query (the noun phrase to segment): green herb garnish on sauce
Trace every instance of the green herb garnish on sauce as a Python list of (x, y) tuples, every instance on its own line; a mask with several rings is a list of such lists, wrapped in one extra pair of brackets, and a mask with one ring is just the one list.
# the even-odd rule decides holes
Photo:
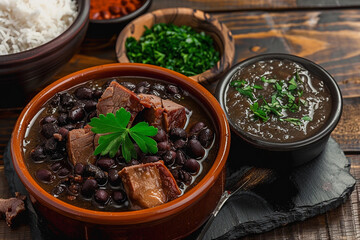
[(141, 122), (130, 128), (127, 127), (131, 118), (131, 114), (123, 108), (120, 108), (115, 114), (109, 113), (105, 116), (101, 113), (98, 118), (92, 118), (89, 124), (92, 128), (91, 130), (95, 133), (100, 134), (106, 134), (100, 136), (98, 143), (99, 145), (94, 152), (94, 156), (99, 154), (104, 155), (109, 154), (110, 157), (114, 157), (120, 148), (125, 161), (128, 162), (132, 159), (137, 159), (137, 154), (134, 146), (133, 141), (138, 145), (142, 152), (155, 154), (158, 150), (156, 141), (148, 136), (155, 136), (158, 130), (154, 127), (145, 122)]
[(269, 120), (271, 114), (275, 115), (281, 121), (286, 121), (296, 125), (300, 125), (304, 122), (313, 120), (308, 116), (304, 116), (301, 118), (295, 118), (285, 117), (284, 112), (287, 110), (294, 113), (299, 111), (301, 106), (307, 106), (307, 102), (305, 99), (301, 98), (303, 94), (303, 83), (297, 71), (296, 74), (289, 81), (273, 79), (267, 79), (263, 76), (259, 78), (263, 83), (272, 84), (274, 91), (271, 96), (271, 100), (267, 101), (262, 95), (256, 96), (254, 90), (262, 90), (263, 87), (255, 84), (251, 85), (246, 80), (235, 80), (230, 82), (230, 86), (235, 88), (239, 93), (247, 97), (251, 100), (250, 105), (250, 109), (254, 115), (254, 119), (259, 119), (265, 122)]
[(191, 76), (199, 74), (213, 67), (219, 60), (219, 52), (215, 50), (213, 43), (213, 39), (208, 35), (203, 32), (198, 33), (195, 30), (188, 26), (180, 26), (180, 27), (170, 24), (159, 23), (161, 24), (156, 24), (150, 29), (145, 26), (145, 31), (142, 37), (138, 41), (132, 37), (127, 38), (125, 43), (127, 54), (127, 56), (131, 62), (151, 64), (167, 68), (181, 73), (187, 76)]

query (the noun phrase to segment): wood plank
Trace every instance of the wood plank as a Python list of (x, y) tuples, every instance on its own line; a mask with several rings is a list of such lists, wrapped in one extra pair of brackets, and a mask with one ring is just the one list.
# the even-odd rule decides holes
[(174, 0), (154, 0), (151, 7), (149, 11), (161, 8), (169, 8), (181, 6), (191, 8), (198, 9), (209, 12), (231, 11), (248, 10), (274, 10), (297, 9), (331, 8), (348, 7), (353, 7), (360, 6), (360, 2), (356, 0), (315, 0), (317, 1), (309, 0), (282, 0), (278, 1), (268, 0), (249, 0), (245, 1), (233, 0), (221, 0), (223, 1), (215, 0), (182, 0), (180, 5), (178, 1)]

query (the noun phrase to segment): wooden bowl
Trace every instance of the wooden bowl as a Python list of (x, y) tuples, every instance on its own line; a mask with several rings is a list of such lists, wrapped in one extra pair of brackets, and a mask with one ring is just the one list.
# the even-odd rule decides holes
[[(54, 231), (72, 239), (177, 239), (185, 236), (194, 231), (204, 223), (215, 207), (224, 189), (225, 174), (225, 166), (230, 146), (230, 129), (224, 113), (216, 99), (203, 87), (183, 75), (167, 69), (150, 65), (129, 63), (125, 64), (118, 63), (94, 67), (71, 74), (51, 84), (34, 97), (24, 109), (19, 117), (12, 134), (11, 145), (11, 151), (14, 167), (21, 181), (32, 196), (32, 200), (36, 208), (45, 218)], [(29, 124), (45, 103), (55, 94), (90, 80), (117, 76), (129, 76), (150, 77), (176, 84), (186, 90), (202, 104), (212, 118), (216, 133), (219, 139), (219, 149), (212, 167), (200, 182), (182, 196), (172, 201), (156, 207), (136, 211), (116, 212), (106, 212), (89, 210), (77, 207), (64, 202), (54, 197), (39, 186), (27, 168), (23, 152), (24, 139)]]
[(190, 76), (190, 78), (197, 82), (211, 82), (217, 80), (231, 67), (235, 54), (234, 40), (231, 32), (226, 26), (210, 15), (201, 11), (188, 8), (171, 8), (167, 9), (161, 9), (141, 16), (131, 22), (123, 29), (118, 37), (116, 44), (116, 52), (117, 58), (120, 63), (126, 63), (130, 62), (127, 56), (126, 51), (125, 42), (128, 37), (133, 37), (138, 40), (143, 34), (145, 30), (144, 26), (151, 28), (154, 24), (161, 23), (171, 23), (178, 26), (187, 25), (198, 31), (203, 31), (212, 37), (215, 45), (215, 49), (219, 51), (220, 55), (220, 59), (214, 67), (200, 74), (194, 76)]
[(53, 75), (64, 65), (69, 61), (79, 48), (85, 36), (88, 27), (90, 3), (86, 0), (77, 0), (79, 12), (77, 17), (70, 27), (60, 35), (54, 39), (42, 45), (32, 49), (18, 53), (0, 56), (0, 89), (6, 89), (6, 94), (0, 94), (0, 108), (25, 106), (28, 101), (38, 92), (52, 80)]

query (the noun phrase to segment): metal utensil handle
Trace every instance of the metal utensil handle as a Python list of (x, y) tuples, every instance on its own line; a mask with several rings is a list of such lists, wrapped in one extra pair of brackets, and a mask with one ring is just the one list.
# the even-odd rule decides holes
[(202, 229), (200, 233), (196, 239), (197, 240), (202, 240), (204, 237), (207, 231), (211, 225), (217, 215), (221, 209), (222, 207), (229, 198), (231, 195), (232, 194), (228, 191), (224, 191), (216, 207), (210, 216), (208, 220)]

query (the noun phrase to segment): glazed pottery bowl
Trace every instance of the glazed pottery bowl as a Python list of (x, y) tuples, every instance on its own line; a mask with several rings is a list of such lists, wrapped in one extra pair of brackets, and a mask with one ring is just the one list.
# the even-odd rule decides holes
[[(123, 64), (117, 63), (90, 68), (69, 75), (51, 84), (34, 97), (21, 113), (13, 132), (11, 142), (11, 153), (15, 169), (21, 180), (31, 195), (36, 208), (46, 219), (54, 229), (65, 236), (77, 239), (122, 239), (126, 238), (133, 239), (174, 239), (188, 235), (202, 225), (215, 207), (224, 189), (225, 173), (225, 167), (230, 145), (230, 131), (225, 114), (216, 100), (210, 93), (199, 84), (195, 83), (190, 79), (176, 72), (155, 66), (142, 64)], [(219, 151), (210, 170), (198, 184), (177, 199), (153, 208), (134, 211), (118, 212), (105, 212), (83, 209), (66, 203), (54, 197), (40, 187), (29, 172), (24, 158), (23, 145), (28, 125), (46, 102), (55, 94), (90, 80), (119, 76), (126, 76), (149, 77), (175, 84), (188, 91), (197, 101), (201, 102), (213, 122), (218, 140)]]
[(212, 37), (216, 49), (220, 54), (220, 59), (214, 67), (200, 74), (189, 77), (197, 82), (211, 82), (220, 79), (223, 73), (231, 67), (235, 54), (234, 40), (231, 32), (226, 26), (210, 15), (201, 11), (187, 8), (170, 8), (168, 9), (163, 9), (148, 13), (130, 22), (121, 32), (118, 37), (116, 44), (116, 50), (117, 58), (120, 63), (128, 63), (129, 61), (126, 52), (126, 48), (125, 44), (128, 37), (133, 37), (138, 40), (143, 34), (145, 30), (144, 26), (150, 28), (155, 24), (161, 23), (172, 24), (178, 26), (187, 25), (199, 32), (204, 32)]
[(150, 7), (152, 3), (152, 0), (144, 0), (144, 2), (142, 6), (134, 11), (124, 16), (118, 18), (108, 19), (97, 20), (95, 19), (90, 19), (87, 35), (88, 38), (101, 39), (106, 39), (111, 37), (115, 34), (118, 34), (129, 22), (145, 13)]
[(52, 77), (59, 69), (69, 61), (81, 44), (85, 36), (89, 20), (89, 11), (90, 5), (88, 0), (78, 0), (78, 16), (70, 27), (60, 35), (54, 39), (38, 47), (25, 51), (13, 54), (5, 55), (0, 56), (0, 89), (6, 89), (6, 94), (1, 94), (0, 99), (0, 108), (25, 106), (26, 102), (45, 86), (50, 83)]
[(291, 142), (272, 142), (259, 139), (250, 134), (238, 126), (229, 118), (229, 114), (227, 110), (225, 111), (228, 118), (233, 135), (236, 136), (233, 140), (233, 144), (239, 144), (239, 148), (243, 147), (243, 154), (246, 154), (248, 158), (256, 159), (263, 163), (266, 163), (270, 166), (293, 166), (300, 165), (313, 159), (321, 153), (325, 146), (332, 132), (336, 126), (341, 116), (343, 103), (340, 90), (334, 78), (325, 70), (322, 67), (311, 61), (297, 56), (285, 54), (263, 54), (247, 59), (235, 65), (224, 77), (218, 84), (216, 91), (216, 96), (223, 109), (226, 109), (226, 95), (229, 84), (234, 78), (235, 74), (245, 67), (251, 65), (260, 61), (277, 59), (278, 60), (289, 60), (301, 65), (311, 74), (324, 82), (330, 93), (332, 101), (331, 114), (316, 133), (302, 140)]

